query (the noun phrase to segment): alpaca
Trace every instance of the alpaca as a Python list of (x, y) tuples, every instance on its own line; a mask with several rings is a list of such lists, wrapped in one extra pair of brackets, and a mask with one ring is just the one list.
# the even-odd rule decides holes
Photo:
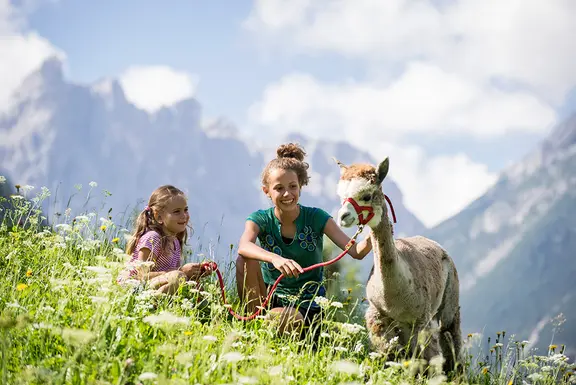
[(374, 258), (374, 264), (367, 282), (366, 295), (369, 305), (365, 318), (371, 344), (375, 349), (384, 353), (389, 350), (389, 341), (397, 335), (399, 346), (407, 346), (411, 353), (422, 353), (421, 357), (427, 361), (438, 354), (444, 358), (444, 371), (448, 372), (454, 369), (461, 358), (460, 352), (462, 343), (460, 323), (459, 280), (454, 262), (444, 249), (436, 242), (421, 236), (394, 239), (381, 185), (389, 170), (389, 161), (388, 157), (376, 167), (366, 164), (354, 164), (346, 166), (334, 158), (341, 170), (337, 191), (343, 203), (338, 213), (339, 226), (348, 227), (364, 223), (370, 227)]

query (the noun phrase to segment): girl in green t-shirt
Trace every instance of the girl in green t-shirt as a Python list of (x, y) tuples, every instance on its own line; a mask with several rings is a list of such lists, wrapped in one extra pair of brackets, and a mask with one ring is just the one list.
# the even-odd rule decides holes
[[(236, 266), (236, 273), (238, 292), (241, 298), (248, 300), (248, 310), (252, 311), (264, 301), (270, 287), (282, 272), (285, 277), (280, 282), (271, 300), (271, 313), (281, 316), (280, 332), (305, 324), (309, 324), (320, 309), (313, 299), (315, 295), (325, 296), (325, 289), (322, 284), (323, 272), (322, 267), (304, 273), (303, 268), (322, 262), (323, 234), (327, 235), (342, 251), (350, 240), (349, 236), (345, 234), (327, 212), (322, 209), (300, 205), (299, 200), (302, 187), (308, 184), (308, 164), (304, 162), (305, 152), (298, 144), (289, 143), (279, 146), (277, 150), (277, 157), (269, 162), (262, 173), (262, 190), (272, 201), (274, 207), (254, 212), (248, 217), (239, 244), (239, 254)], [(349, 254), (356, 259), (362, 259), (373, 249), (369, 238), (355, 244), (349, 250)], [(260, 245), (255, 244), (258, 238)]]

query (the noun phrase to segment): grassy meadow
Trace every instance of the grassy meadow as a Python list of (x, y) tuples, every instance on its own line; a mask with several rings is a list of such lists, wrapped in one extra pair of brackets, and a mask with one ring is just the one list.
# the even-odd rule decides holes
[[(349, 291), (362, 292), (361, 288), (347, 289), (340, 282), (337, 271), (328, 270), (331, 297), (319, 299), (326, 311), (326, 318), (301, 340), (298, 335), (278, 335), (278, 325), (262, 318), (246, 322), (238, 321), (230, 317), (222, 303), (215, 275), (203, 280), (201, 291), (192, 283), (185, 284), (175, 296), (156, 296), (143, 285), (136, 284), (121, 288), (115, 278), (127, 259), (123, 249), (129, 230), (112, 222), (105, 212), (72, 213), (71, 209), (47, 219), (42, 217), (41, 207), (50, 197), (50, 190), (18, 186), (13, 194), (0, 199), (0, 380), (1, 384), (373, 384), (469, 383), (480, 384), (542, 384), (575, 383), (574, 366), (563, 354), (563, 347), (551, 347), (547, 354), (537, 356), (530, 352), (525, 341), (517, 341), (505, 331), (489, 339), (476, 334), (465, 337), (470, 354), (466, 354), (463, 376), (440, 373), (441, 361), (435, 360), (428, 365), (417, 358), (392, 353), (389, 357), (370, 350), (360, 308), (361, 296), (351, 297)], [(227, 296), (233, 308), (242, 313), (234, 288), (232, 262), (220, 266), (228, 282)], [(205, 256), (195, 255), (188, 260), (199, 261)], [(428, 376), (421, 375), (427, 366)]]

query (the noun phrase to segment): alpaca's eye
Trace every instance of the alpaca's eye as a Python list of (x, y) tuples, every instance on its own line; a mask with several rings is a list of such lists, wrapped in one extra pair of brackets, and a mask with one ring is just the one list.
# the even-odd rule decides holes
[(361, 199), (363, 200), (361, 201), (367, 201), (371, 200), (371, 195), (367, 194), (368, 195), (364, 195)]

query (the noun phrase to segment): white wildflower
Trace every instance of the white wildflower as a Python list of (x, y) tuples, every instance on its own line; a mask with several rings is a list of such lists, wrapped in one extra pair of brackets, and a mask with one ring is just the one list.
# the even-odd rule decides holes
[(6, 180), (5, 176), (0, 176), (0, 184), (4, 184), (6, 181)]
[(105, 226), (110, 227), (114, 225), (113, 221), (107, 218), (102, 217), (100, 218), (101, 224), (101, 225)]
[(66, 328), (62, 330), (62, 338), (69, 343), (73, 344), (77, 344), (79, 345), (84, 344), (95, 338), (95, 334), (89, 330), (77, 329)]
[(15, 308), (22, 309), (26, 311), (28, 310), (17, 302), (12, 302), (14, 303), (6, 303), (6, 306), (9, 307)]
[(232, 363), (238, 362), (244, 359), (244, 355), (242, 353), (236, 352), (230, 352), (223, 354), (221, 357), (220, 356), (221, 360)]
[(105, 274), (109, 272), (109, 269), (106, 268), (101, 266), (85, 266), (84, 268), (89, 271), (99, 274)]
[(282, 365), (277, 365), (272, 367), (268, 370), (268, 374), (271, 376), (277, 376), (281, 374), (283, 369)]
[(71, 213), (72, 209), (71, 211), (71, 208), (67, 208), (64, 213), (66, 217), (69, 217)]
[(89, 183), (89, 186), (93, 188), (97, 187), (98, 184), (96, 183), (98, 182), (92, 181)]
[(339, 325), (342, 331), (343, 331), (350, 334), (356, 334), (366, 329), (363, 326), (358, 324), (343, 323)]
[(374, 360), (375, 359), (381, 358), (382, 356), (382, 354), (378, 352), (370, 352), (369, 355), (370, 359)]
[(360, 353), (362, 351), (363, 345), (360, 341), (358, 341), (355, 346), (354, 348), (354, 352), (356, 353)]
[(350, 361), (346, 360), (340, 360), (333, 362), (331, 365), (331, 370), (334, 371), (347, 374), (359, 375), (360, 373), (360, 369), (358, 365)]
[(89, 297), (93, 303), (102, 304), (102, 303), (106, 303), (108, 302), (108, 298), (99, 296), (91, 296)]
[(79, 215), (81, 216), (76, 216), (75, 219), (77, 222), (84, 223), (88, 223), (89, 221), (89, 217), (84, 215)]
[(331, 304), (332, 307), (339, 308), (343, 308), (343, 304), (341, 302), (333, 301)]
[(24, 193), (26, 193), (34, 189), (34, 186), (30, 185), (26, 185), (22, 187), (21, 186), (21, 191)]
[(185, 352), (183, 353), (179, 353), (179, 354), (175, 356), (175, 360), (179, 363), (183, 365), (185, 365), (193, 362), (196, 355), (194, 354), (196, 353), (189, 352)]
[(392, 367), (402, 367), (402, 364), (394, 361), (387, 361), (386, 364), (387, 366)]
[(558, 353), (548, 357), (548, 359), (549, 361), (554, 363), (557, 364), (568, 361), (568, 357), (567, 356), (563, 354)]
[(163, 311), (156, 315), (150, 315), (144, 318), (143, 321), (153, 326), (163, 324), (167, 325), (184, 324), (189, 324), (190, 320), (186, 317), (180, 317), (173, 314), (167, 311)]
[(335, 350), (341, 352), (346, 352), (349, 350), (344, 347), (340, 346), (337, 346), (333, 348)]
[(142, 381), (148, 380), (152, 380), (157, 378), (158, 377), (157, 374), (150, 372), (142, 372), (138, 378), (138, 379)]
[(257, 384), (258, 382), (257, 378), (244, 376), (239, 376), (238, 379), (238, 383), (243, 384)]
[(57, 224), (55, 227), (56, 230), (61, 230), (67, 232), (68, 232), (72, 231), (72, 227), (68, 224), (62, 223), (64, 224)]
[(316, 296), (314, 299), (314, 300), (321, 308), (325, 309), (329, 307), (330, 305), (330, 300), (322, 296)]
[(320, 335), (321, 338), (329, 338), (331, 337), (329, 333), (323, 332)]
[(39, 323), (33, 323), (32, 326), (35, 329), (51, 329), (52, 327), (52, 325), (41, 322)]
[(176, 351), (178, 349), (176, 345), (169, 343), (164, 343), (156, 348), (155, 350), (157, 354), (164, 355), (170, 355)]
[(526, 377), (534, 382), (536, 382), (544, 379), (544, 376), (542, 374), (538, 373), (533, 373), (529, 375)]

